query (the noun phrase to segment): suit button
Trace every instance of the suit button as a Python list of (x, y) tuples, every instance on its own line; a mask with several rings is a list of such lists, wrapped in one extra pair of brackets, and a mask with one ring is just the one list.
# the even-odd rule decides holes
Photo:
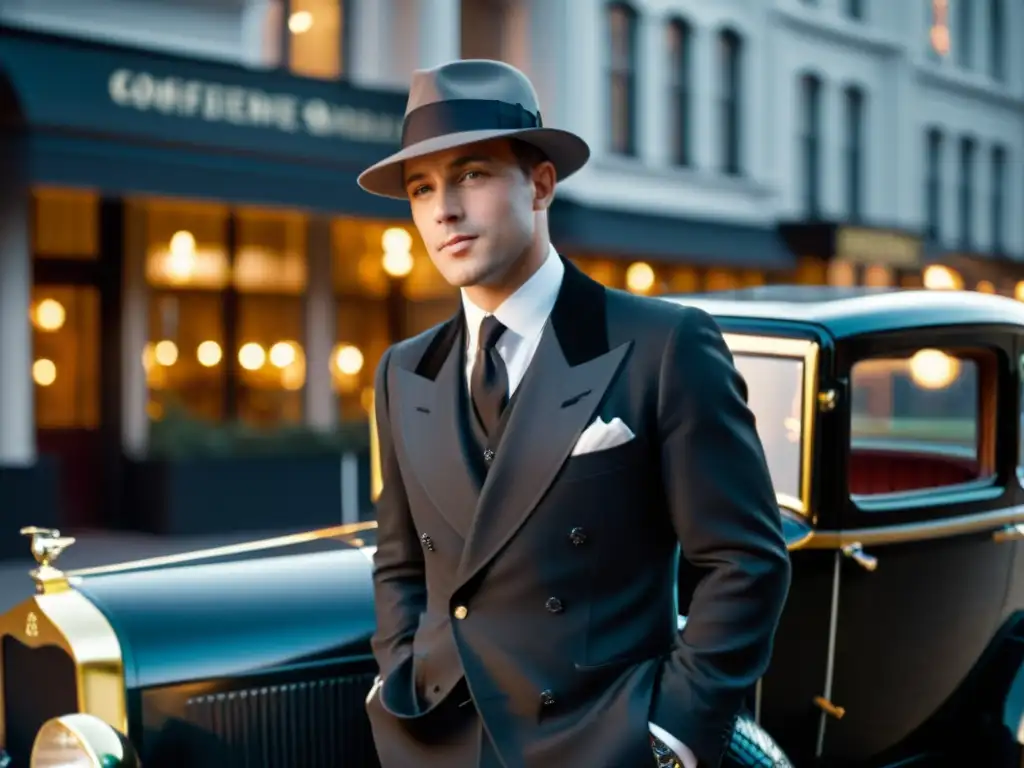
[(483, 453), (483, 457), (486, 463), (491, 463), (495, 457), (495, 453), (492, 449), (488, 448)]
[(454, 610), (453, 614), (456, 619), (461, 620), (466, 618), (468, 614), (468, 609), (462, 605), (458, 605)]
[(434, 545), (431, 538), (427, 533), (423, 533), (420, 537), (422, 543), (425, 548), (429, 551), (434, 551)]
[(556, 597), (550, 597), (545, 601), (545, 606), (548, 611), (552, 613), (561, 613), (564, 609), (563, 603)]
[(545, 690), (541, 692), (540, 697), (541, 704), (546, 707), (552, 706), (555, 702), (554, 693), (550, 690)]
[(573, 545), (578, 546), (583, 544), (586, 540), (586, 533), (582, 527), (574, 527), (569, 534), (570, 539)]

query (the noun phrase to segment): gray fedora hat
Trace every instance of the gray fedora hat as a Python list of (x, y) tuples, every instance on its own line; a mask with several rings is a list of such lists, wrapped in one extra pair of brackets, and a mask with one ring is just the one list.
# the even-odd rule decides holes
[(514, 138), (531, 144), (543, 151), (556, 168), (558, 180), (562, 180), (579, 170), (589, 159), (590, 149), (583, 139), (570, 132), (543, 126), (536, 92), (530, 81), (521, 71), (506, 63), (489, 60), (457, 60), (428, 70), (418, 70), (413, 73), (403, 124), (401, 150), (378, 162), (359, 175), (358, 182), (365, 191), (385, 197), (407, 199), (402, 164), (411, 159), (469, 144), (500, 138)]

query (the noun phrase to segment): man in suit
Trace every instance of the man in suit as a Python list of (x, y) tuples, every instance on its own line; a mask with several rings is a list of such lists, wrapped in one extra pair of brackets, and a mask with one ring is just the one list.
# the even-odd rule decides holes
[[(462, 293), (462, 307), (450, 321), (389, 348), (377, 368), (375, 410), (382, 477), (374, 574), (377, 627), (372, 646), (381, 672), (366, 704), (384, 768), (492, 766), (511, 768), (625, 768), (659, 765), (719, 765), (742, 701), (766, 668), (789, 582), (789, 561), (776, 500), (741, 379), (715, 322), (703, 311), (603, 288), (557, 254), (549, 241), (547, 216), (558, 182), (584, 166), (590, 150), (579, 136), (542, 126), (535, 89), (521, 72), (501, 62), (459, 61), (413, 74), (400, 151), (362, 173), (358, 182), (368, 192), (409, 201), (414, 222), (438, 271)], [(700, 574), (684, 632), (678, 632), (676, 581), (680, 552)]]

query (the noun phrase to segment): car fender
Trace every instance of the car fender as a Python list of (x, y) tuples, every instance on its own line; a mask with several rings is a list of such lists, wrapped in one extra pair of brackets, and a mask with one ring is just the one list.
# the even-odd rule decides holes
[(1009, 731), (1013, 739), (1019, 744), (1024, 745), (1024, 663), (1021, 663), (1018, 667), (1015, 675), (1007, 691), (1002, 708), (1002, 722)]

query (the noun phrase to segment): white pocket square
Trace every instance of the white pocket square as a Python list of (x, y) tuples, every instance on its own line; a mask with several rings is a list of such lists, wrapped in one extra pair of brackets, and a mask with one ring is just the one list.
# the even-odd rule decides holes
[(571, 455), (576, 456), (609, 449), (623, 444), (632, 440), (635, 436), (628, 426), (618, 417), (613, 418), (610, 422), (605, 422), (599, 417), (586, 428), (580, 436), (573, 449)]

